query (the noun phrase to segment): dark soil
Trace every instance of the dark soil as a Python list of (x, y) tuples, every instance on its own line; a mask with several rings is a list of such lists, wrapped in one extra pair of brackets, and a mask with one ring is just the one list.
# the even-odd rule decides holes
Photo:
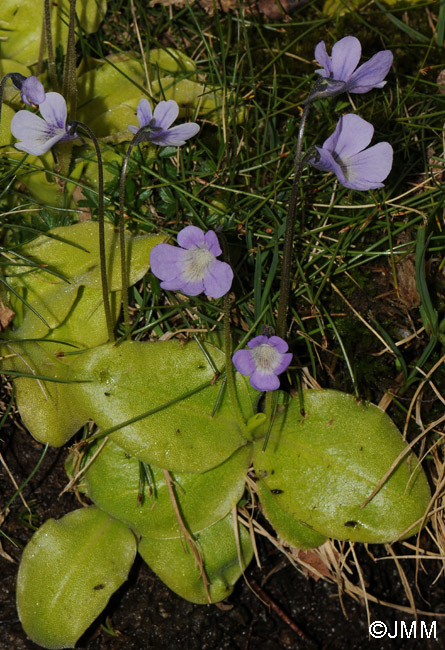
[[(336, 585), (306, 578), (291, 566), (268, 541), (262, 538), (258, 542), (263, 569), (258, 569), (253, 561), (246, 574), (247, 581), (257, 588), (259, 584), (276, 607), (271, 609), (261, 601), (245, 581), (240, 580), (229, 601), (231, 609), (223, 610), (215, 606), (202, 606), (189, 603), (172, 593), (139, 558), (132, 570), (129, 579), (113, 597), (104, 613), (85, 635), (77, 647), (89, 650), (208, 650), (351, 649), (372, 648), (380, 650), (401, 648), (424, 649), (443, 647), (445, 636), (445, 617), (419, 617), (417, 624), (417, 638), (401, 638), (401, 622), (406, 621), (408, 631), (414, 618), (396, 611), (371, 604), (371, 621), (383, 621), (393, 638), (369, 639), (367, 615), (364, 606), (347, 595), (343, 597), (343, 612)], [(57, 497), (67, 482), (63, 466), (66, 450), (50, 449), (38, 471), (23, 492), (36, 518), (33, 524), (38, 526), (50, 517), (58, 518), (80, 506), (72, 492)], [(0, 650), (35, 650), (39, 647), (28, 640), (19, 622), (15, 606), (15, 584), (17, 565), (0, 556)], [(19, 485), (25, 480), (40, 458), (43, 447), (22, 430), (3, 428), (0, 449), (5, 462)], [(355, 545), (369, 592), (384, 600), (407, 606), (407, 601), (395, 564), (390, 561), (374, 563), (362, 545)], [(419, 574), (419, 592), (415, 587), (414, 561), (404, 566), (413, 589), (419, 609), (445, 613), (443, 581), (432, 584), (440, 568), (427, 565), (431, 575)], [(26, 522), (26, 511), (17, 497), (1, 530), (23, 548), (33, 532)], [(15, 491), (5, 469), (0, 467), (0, 494), (2, 503), (6, 503)], [(22, 551), (2, 537), (3, 549), (18, 562)], [(436, 621), (436, 638), (421, 638), (421, 620), (426, 622), (428, 632), (432, 621)], [(384, 554), (383, 547), (371, 547), (373, 554), (377, 556)], [(286, 614), (292, 624), (285, 623)]]

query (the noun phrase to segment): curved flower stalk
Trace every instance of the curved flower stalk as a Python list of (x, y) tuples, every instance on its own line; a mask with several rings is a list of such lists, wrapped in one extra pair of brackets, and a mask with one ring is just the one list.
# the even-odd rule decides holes
[(233, 278), (233, 272), (229, 264), (215, 259), (222, 254), (216, 233), (212, 230), (205, 233), (199, 228), (195, 226), (187, 226), (178, 233), (177, 240), (180, 248), (167, 244), (158, 244), (151, 250), (150, 261), (151, 269), (154, 275), (162, 280), (161, 288), (168, 290), (180, 291), (186, 295), (195, 296), (203, 292), (209, 297), (220, 298), (230, 290)]
[(382, 142), (368, 148), (374, 132), (374, 126), (355, 114), (348, 114), (340, 117), (334, 132), (324, 143), (321, 147), (316, 146), (317, 153), (308, 160), (310, 164), (320, 170), (334, 172), (340, 183), (345, 187), (358, 190), (369, 190), (383, 187), (382, 181), (387, 177), (392, 167), (393, 150), (389, 142)]
[(357, 68), (361, 55), (361, 43), (355, 36), (346, 36), (333, 45), (331, 58), (327, 53), (324, 41), (319, 42), (315, 49), (315, 59), (323, 67), (315, 72), (327, 81), (327, 87), (324, 92), (323, 96), (333, 96), (345, 92), (363, 94), (375, 88), (382, 88), (386, 83), (385, 78), (392, 64), (393, 56), (391, 50), (384, 50), (377, 53), (368, 61)]
[(42, 155), (48, 151), (57, 143), (75, 139), (78, 137), (71, 126), (67, 122), (67, 106), (63, 96), (55, 92), (46, 93), (44, 101), (38, 105), (42, 118), (29, 111), (23, 110), (16, 112), (11, 121), (11, 131), (13, 136), (20, 141), (14, 144), (16, 148), (36, 156)]
[(249, 381), (252, 387), (260, 391), (272, 391), (278, 389), (280, 385), (280, 381), (277, 376), (284, 372), (288, 367), (292, 359), (293, 354), (288, 352), (288, 344), (281, 338), (277, 336), (268, 337), (264, 335), (259, 335), (248, 342), (248, 350), (239, 350), (232, 356), (232, 361), (237, 371), (246, 376), (250, 376)]
[[(391, 51), (385, 50), (377, 53), (368, 61), (357, 68), (361, 53), (361, 45), (357, 38), (348, 35), (333, 45), (331, 58), (327, 53), (325, 44), (322, 40), (315, 48), (315, 58), (323, 67), (315, 72), (320, 76), (304, 103), (304, 108), (299, 128), (294, 167), (294, 176), (287, 214), (279, 302), (276, 331), (279, 336), (285, 336), (290, 286), (293, 247), (299, 182), (304, 164), (308, 162), (322, 170), (335, 172), (341, 183), (350, 188), (364, 190), (382, 187), (381, 181), (385, 179), (391, 169), (392, 161), (392, 149), (387, 142), (363, 151), (372, 138), (373, 127), (363, 120), (361, 121), (368, 126), (364, 134), (357, 134), (357, 123), (354, 124), (354, 134), (347, 135), (344, 123), (340, 121), (335, 132), (318, 150), (318, 156), (302, 158), (302, 147), (304, 131), (309, 111), (314, 101), (320, 98), (334, 96), (343, 92), (364, 93), (374, 88), (381, 88), (386, 84), (384, 80), (394, 59)], [(357, 147), (352, 141), (357, 136)], [(353, 124), (353, 121), (346, 120), (346, 124)]]
[(178, 104), (174, 100), (162, 101), (157, 104), (153, 112), (150, 104), (148, 100), (144, 98), (140, 100), (137, 109), (137, 115), (139, 123), (139, 127), (129, 125), (128, 129), (136, 135), (141, 129), (144, 129), (137, 140), (137, 144), (145, 140), (161, 146), (179, 146), (184, 145), (187, 140), (195, 135), (199, 132), (200, 128), (197, 123), (190, 122), (172, 127), (171, 126), (178, 116), (179, 112)]

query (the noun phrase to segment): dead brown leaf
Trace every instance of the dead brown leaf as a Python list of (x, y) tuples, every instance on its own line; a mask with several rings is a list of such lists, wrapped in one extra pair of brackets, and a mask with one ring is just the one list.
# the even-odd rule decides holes
[(12, 321), (15, 315), (15, 313), (0, 300), (0, 331), (6, 329)]
[(414, 309), (420, 305), (420, 296), (418, 292), (416, 284), (415, 261), (415, 254), (409, 254), (396, 263), (396, 269), (398, 285), (398, 292), (400, 299), (408, 309)]
[(299, 567), (304, 570), (305, 573), (316, 581), (317, 581), (322, 577), (328, 577), (332, 575), (331, 571), (325, 560), (314, 550), (293, 549), (295, 550), (295, 555), (300, 562)]

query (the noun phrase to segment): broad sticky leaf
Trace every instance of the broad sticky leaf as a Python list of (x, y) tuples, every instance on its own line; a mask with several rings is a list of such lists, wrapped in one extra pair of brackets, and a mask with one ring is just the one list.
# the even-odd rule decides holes
[(369, 403), (358, 401), (351, 395), (331, 390), (306, 390), (304, 394), (304, 415), (301, 414), (299, 401), (291, 398), (287, 406), (281, 406), (274, 423), (266, 452), (262, 451), (263, 441), (255, 443), (254, 465), (256, 472), (270, 492), (268, 494), (284, 512), (323, 535), (330, 537), (367, 542), (389, 542), (401, 536), (408, 536), (417, 531), (430, 499), (428, 483), (415, 455), (410, 453), (400, 463), (383, 486), (366, 506), (361, 507), (398, 456), (407, 446), (391, 419), (377, 407)]
[(134, 535), (126, 526), (95, 507), (73, 511), (58, 521), (50, 519), (41, 526), (28, 543), (23, 553), (17, 579), (17, 603), (19, 616), (26, 633), (39, 646), (50, 649), (72, 648), (78, 639), (105, 607), (110, 597), (126, 579), (136, 554), (136, 541)]
[[(101, 291), (98, 231), (98, 222), (86, 221), (72, 225), (55, 228), (20, 248), (20, 255), (31, 261), (27, 264), (18, 259), (17, 266), (6, 266), (5, 276), (12, 288), (24, 298), (44, 320), (44, 322), (13, 294), (10, 295), (10, 303), (17, 316), (14, 322), (14, 328), (8, 335), (15, 338), (40, 338), (45, 336), (64, 322), (77, 299), (79, 287), (84, 286)], [(145, 274), (149, 266), (149, 255), (151, 248), (164, 239), (155, 235), (133, 236), (126, 232), (127, 256), (129, 263), (129, 284), (133, 284)], [(121, 288), (121, 276), (119, 236), (111, 224), (105, 224), (105, 233), (109, 290), (118, 292)]]
[[(44, 3), (33, 0), (2, 0), (1, 7), (0, 35), (1, 58), (8, 58), (13, 59), (25, 65), (32, 65), (37, 62), (40, 48)], [(86, 32), (91, 33), (97, 30), (107, 8), (107, 0), (78, 0), (76, 7), (77, 16), (81, 26)], [(58, 3), (50, 3), (52, 31), (54, 48), (62, 47), (65, 51), (68, 31), (69, 0), (58, 0)]]
[(40, 442), (59, 447), (66, 443), (88, 419), (88, 413), (72, 390), (73, 384), (69, 383), (72, 377), (70, 366), (73, 356), (62, 356), (72, 353), (73, 348), (59, 343), (13, 341), (0, 347), (3, 358), (0, 367), (4, 373), (11, 369), (32, 377), (14, 377), (16, 389), (16, 404), (24, 424), (31, 434)]
[[(139, 461), (128, 454), (116, 444), (109, 440), (85, 473), (85, 477), (89, 496), (95, 504), (107, 512), (130, 526), (137, 534), (159, 538), (178, 537), (179, 527), (162, 470), (153, 465), (148, 468), (144, 488), (141, 493), (142, 504), (138, 499), (141, 470)], [(196, 532), (211, 525), (226, 515), (236, 504), (243, 494), (247, 472), (251, 458), (251, 444), (238, 450), (227, 460), (219, 466), (201, 474), (181, 473), (172, 474), (177, 503), (185, 524), (190, 532)], [(96, 442), (88, 456), (92, 456), (98, 447)]]
[[(210, 583), (209, 590), (211, 602), (217, 602), (229, 597), (235, 584), (253, 557), (253, 549), (249, 532), (239, 524), (239, 549), (233, 525), (232, 513), (223, 519), (194, 536), (206, 575)], [(200, 569), (190, 548), (181, 538), (169, 539), (157, 539), (142, 537), (138, 550), (145, 561), (170, 589), (191, 602), (204, 604), (209, 602), (205, 589)], [(239, 554), (243, 560), (241, 568)]]
[[(76, 377), (85, 381), (74, 385), (77, 399), (82, 401), (90, 416), (103, 431), (131, 420), (136, 420), (111, 434), (111, 438), (130, 454), (145, 462), (177, 472), (203, 472), (222, 463), (237, 449), (246, 444), (234, 413), (226, 390), (213, 417), (212, 413), (220, 396), (221, 382), (212, 383), (215, 373), (198, 344), (193, 342), (184, 345), (176, 341), (160, 342), (127, 342), (117, 346), (109, 344), (92, 349), (79, 356), (75, 363)], [(240, 401), (246, 418), (252, 416), (252, 407), (247, 386), (243, 377), (239, 375), (237, 384)], [(208, 344), (207, 349), (217, 367), (221, 368), (225, 362), (223, 352)], [(186, 395), (195, 390), (194, 395)]]
[(289, 545), (298, 548), (311, 548), (316, 547), (324, 543), (327, 538), (314, 530), (303, 522), (297, 520), (282, 509), (278, 504), (274, 494), (272, 494), (266, 484), (260, 479), (256, 484), (263, 514), (272, 526), (280, 539)]

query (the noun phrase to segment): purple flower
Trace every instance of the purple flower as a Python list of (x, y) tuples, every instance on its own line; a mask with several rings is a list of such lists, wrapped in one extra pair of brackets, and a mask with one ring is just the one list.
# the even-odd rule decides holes
[(287, 369), (291, 361), (293, 354), (287, 352), (288, 348), (287, 344), (282, 338), (275, 336), (268, 337), (263, 334), (254, 338), (247, 343), (249, 350), (239, 350), (232, 356), (232, 361), (237, 371), (246, 376), (250, 376), (250, 383), (252, 387), (260, 391), (269, 391), (279, 389), (280, 382), (277, 376)]
[[(379, 51), (368, 61), (357, 68), (361, 55), (361, 44), (355, 36), (346, 36), (333, 45), (331, 58), (327, 53), (324, 41), (319, 42), (315, 49), (315, 59), (324, 68), (315, 72), (328, 81), (327, 94), (332, 96), (342, 92), (359, 93), (364, 93), (374, 88), (382, 88), (385, 84), (384, 79), (388, 72), (393, 60), (393, 56), (390, 50)], [(344, 82), (340, 85), (333, 83), (329, 93), (329, 81), (336, 82)]]
[(42, 83), (35, 76), (31, 76), (24, 79), (19, 87), (15, 82), (15, 84), (21, 92), (21, 98), (24, 103), (28, 105), (39, 105), (45, 101), (46, 95)]
[(382, 142), (366, 149), (372, 138), (375, 127), (355, 114), (348, 114), (340, 117), (334, 132), (324, 143), (322, 147), (316, 147), (317, 152), (308, 162), (319, 170), (334, 172), (342, 185), (348, 188), (359, 190), (367, 190), (383, 187), (382, 181), (387, 177), (391, 169), (393, 156), (393, 150), (390, 144), (386, 142)]
[(186, 123), (173, 127), (170, 126), (177, 118), (179, 111), (178, 105), (174, 100), (162, 101), (158, 103), (153, 112), (150, 104), (146, 98), (140, 100), (137, 109), (137, 116), (139, 123), (139, 127), (133, 126), (128, 127), (131, 132), (136, 134), (140, 128), (147, 127), (145, 132), (141, 134), (140, 141), (147, 140), (155, 144), (163, 146), (179, 146), (185, 144), (185, 141), (197, 134), (200, 129), (199, 125), (193, 122)]
[(67, 111), (65, 99), (59, 93), (49, 92), (39, 107), (42, 118), (29, 111), (23, 110), (16, 112), (11, 121), (11, 131), (14, 137), (21, 141), (14, 145), (18, 149), (37, 156), (44, 154), (56, 143), (74, 139), (78, 136), (66, 125)]
[(215, 260), (222, 253), (215, 231), (209, 231), (205, 234), (200, 228), (193, 226), (187, 226), (178, 233), (177, 242), (181, 248), (166, 244), (158, 244), (151, 250), (150, 261), (151, 269), (155, 276), (162, 280), (161, 287), (167, 290), (179, 291), (186, 295), (194, 296), (203, 292), (209, 297), (218, 298), (229, 292), (233, 278), (233, 272), (229, 264)]

